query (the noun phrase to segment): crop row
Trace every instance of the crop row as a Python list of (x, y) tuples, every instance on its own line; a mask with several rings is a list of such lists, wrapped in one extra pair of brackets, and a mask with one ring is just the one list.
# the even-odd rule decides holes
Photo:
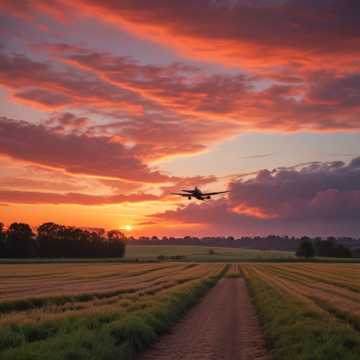
[[(12, 311), (2, 314), (0, 318), (0, 359), (21, 359), (25, 358), (38, 359), (65, 359), (69, 358), (84, 359), (111, 359), (119, 358), (124, 359), (131, 358), (135, 352), (140, 350), (167, 328), (210, 287), (214, 284), (224, 269), (223, 265), (170, 264), (172, 272), (168, 272), (169, 268), (160, 264), (163, 270), (141, 273), (141, 267), (133, 268), (130, 276), (124, 276), (124, 281), (130, 277), (135, 284), (142, 284), (143, 287), (136, 286), (133, 291), (116, 294), (101, 292), (92, 298), (93, 294), (84, 294), (84, 299), (63, 296), (67, 300), (62, 303), (43, 302), (42, 306), (29, 309), (25, 311)], [(134, 275), (137, 270), (139, 275)], [(60, 294), (56, 299), (61, 299)]]
[[(242, 269), (254, 299), (260, 319), (264, 327), (268, 342), (272, 350), (274, 359), (358, 359), (360, 355), (360, 314), (358, 286), (353, 279), (348, 265), (298, 264), (243, 264)], [(359, 274), (357, 266), (353, 265), (352, 273)]]

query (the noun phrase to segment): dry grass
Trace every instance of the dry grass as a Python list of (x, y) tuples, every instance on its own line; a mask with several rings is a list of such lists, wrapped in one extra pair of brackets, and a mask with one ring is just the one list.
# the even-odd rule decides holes
[[(315, 360), (332, 359), (342, 359), (357, 360), (360, 356), (360, 329), (357, 316), (358, 308), (356, 302), (347, 298), (349, 290), (339, 285), (334, 296), (335, 285), (327, 283), (333, 281), (335, 276), (346, 276), (350, 275), (349, 268), (342, 268), (340, 264), (324, 268), (321, 264), (312, 265), (311, 269), (305, 264), (289, 264), (285, 266), (277, 264), (244, 264), (243, 273), (246, 279), (261, 322), (263, 326), (267, 337), (268, 345), (271, 349), (274, 360), (286, 360), (291, 359), (298, 360), (311, 359)], [(352, 291), (352, 296), (358, 296), (357, 291)], [(315, 274), (323, 274), (318, 278)], [(341, 292), (347, 293), (341, 297)]]
[(42, 322), (50, 320), (58, 320), (67, 318), (122, 311), (127, 305), (145, 297), (182, 289), (196, 281), (216, 276), (224, 267), (220, 264), (200, 264), (178, 263), (156, 264), (110, 264), (38, 264), (2, 265), (0, 280), (0, 325)]
[(280, 291), (297, 299), (313, 310), (320, 312), (327, 312), (356, 328), (360, 328), (360, 283), (358, 279), (360, 272), (360, 266), (356, 264), (252, 264), (243, 265), (243, 271), (250, 276), (255, 276), (263, 280)]

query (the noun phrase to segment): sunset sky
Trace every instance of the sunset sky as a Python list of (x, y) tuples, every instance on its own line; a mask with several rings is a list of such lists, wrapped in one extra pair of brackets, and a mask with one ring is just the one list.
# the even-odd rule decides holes
[[(262, 235), (267, 234), (360, 236), (360, 2), (355, 0), (98, 0), (0, 0), (0, 223), (27, 222), (34, 226), (49, 221), (70, 225), (123, 229), (129, 235), (197, 235)], [(205, 190), (215, 191), (228, 189), (231, 193), (204, 202), (184, 199), (169, 193), (196, 185)]]

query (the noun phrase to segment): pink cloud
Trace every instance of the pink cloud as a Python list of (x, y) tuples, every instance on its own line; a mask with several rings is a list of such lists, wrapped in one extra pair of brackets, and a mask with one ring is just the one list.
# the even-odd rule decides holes
[(168, 181), (172, 178), (151, 169), (137, 158), (131, 149), (127, 149), (124, 145), (105, 137), (90, 137), (85, 135), (67, 134), (60, 134), (52, 131), (42, 125), (35, 125), (25, 122), (11, 120), (3, 117), (0, 121), (0, 154), (8, 156), (18, 160), (65, 170), (70, 173), (92, 175), (102, 177), (109, 177), (135, 181), (155, 183)]
[(178, 224), (178, 231), (184, 234), (187, 225), (194, 224), (194, 233), (203, 234), (216, 234), (257, 235), (270, 233), (296, 235), (342, 235), (356, 236), (360, 230), (360, 158), (356, 158), (348, 164), (340, 162), (319, 163), (303, 167), (299, 169), (282, 169), (271, 172), (267, 170), (260, 171), (254, 179), (233, 181), (229, 186), (230, 192), (228, 198), (178, 207), (178, 209), (152, 215), (148, 218), (151, 223)]
[[(320, 70), (303, 74), (302, 81), (288, 84), (278, 84), (272, 83), (263, 89), (257, 89), (255, 84), (263, 78), (237, 74), (227, 75), (221, 74), (209, 75), (201, 72), (196, 68), (178, 64), (163, 66), (143, 65), (131, 59), (65, 45), (49, 46), (63, 61), (99, 77), (108, 84), (133, 93), (168, 113), (175, 114), (185, 123), (190, 119), (193, 123), (214, 122), (222, 124), (223, 128), (232, 126), (232, 130), (237, 132), (253, 130), (275, 130), (279, 131), (355, 129), (359, 128), (358, 118), (360, 111), (360, 107), (357, 99), (360, 86), (357, 74), (338, 75)], [(334, 96), (339, 88), (339, 97)], [(330, 95), (333, 100), (327, 100)]]
[(266, 68), (294, 63), (309, 68), (333, 68), (339, 66), (357, 67), (353, 57), (360, 55), (358, 18), (359, 12), (356, 0), (349, 0), (340, 2), (324, 0), (314, 1), (300, 1), (295, 0), (281, 1), (205, 1), (200, 4), (191, 0), (183, 1), (170, 1), (156, 0), (151, 2), (127, 0), (119, 2), (113, 1), (86, 0), (77, 2), (77, 6), (85, 13), (129, 30), (140, 36), (156, 41), (192, 57), (238, 66), (244, 66), (249, 68), (260, 67)]

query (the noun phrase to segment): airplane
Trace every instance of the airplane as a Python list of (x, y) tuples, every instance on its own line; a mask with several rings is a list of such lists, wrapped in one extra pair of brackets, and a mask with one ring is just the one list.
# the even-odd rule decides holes
[(211, 199), (211, 196), (226, 193), (230, 192), (228, 191), (214, 192), (208, 193), (204, 193), (197, 187), (196, 187), (192, 190), (182, 190), (181, 189), (182, 193), (171, 193), (171, 194), (187, 197), (190, 201), (192, 197), (193, 197), (199, 200), (202, 200)]

